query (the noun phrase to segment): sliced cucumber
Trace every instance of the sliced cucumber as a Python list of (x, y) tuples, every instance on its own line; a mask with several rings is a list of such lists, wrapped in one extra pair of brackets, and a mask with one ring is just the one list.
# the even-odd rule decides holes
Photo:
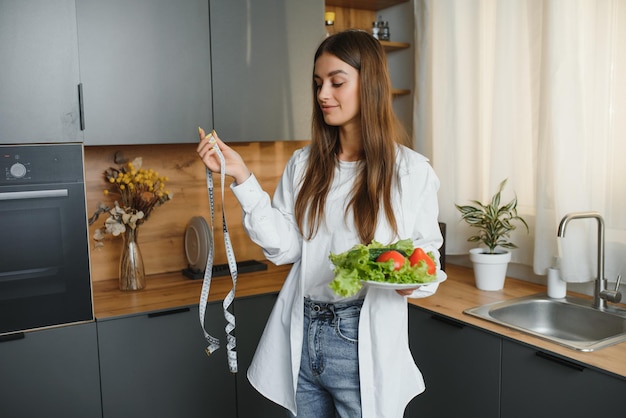
[(407, 257), (407, 254), (403, 251), (394, 248), (388, 247), (380, 247), (382, 248), (377, 248), (369, 249), (369, 260), (372, 261), (376, 261), (377, 258), (382, 254), (388, 251), (395, 251), (401, 254), (405, 257)]

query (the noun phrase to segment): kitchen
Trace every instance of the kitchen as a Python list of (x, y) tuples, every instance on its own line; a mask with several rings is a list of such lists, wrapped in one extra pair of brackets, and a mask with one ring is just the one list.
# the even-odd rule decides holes
[[(244, 374), (229, 375), (223, 351), (207, 362), (196, 312), (200, 283), (182, 278), (179, 272), (187, 266), (184, 248), (184, 230), (191, 216), (210, 217), (204, 171), (195, 154), (196, 126), (213, 127), (224, 137), (243, 142), (236, 144), (266, 188), (271, 190), (293, 150), (306, 144), (310, 107), (308, 75), (311, 52), (325, 33), (321, 23), (325, 5), (319, 2), (295, 6), (292, 2), (272, 3), (266, 7), (234, 1), (185, 2), (185, 8), (165, 1), (153, 3), (158, 13), (139, 13), (125, 2), (68, 1), (29, 1), (29, 10), (20, 10), (14, 21), (0, 14), (0, 39), (7, 39), (12, 27), (22, 22), (21, 42), (33, 41), (32, 27), (40, 28), (50, 41), (19, 52), (22, 68), (10, 68), (33, 82), (5, 86), (15, 97), (29, 96), (27, 112), (16, 113), (0, 99), (3, 144), (7, 136), (33, 142), (84, 142), (87, 213), (91, 214), (103, 197), (102, 172), (120, 158), (142, 157), (146, 165), (167, 176), (174, 198), (156, 212), (139, 234), (148, 278), (145, 292), (120, 293), (115, 287), (122, 240), (108, 238), (103, 247), (89, 250), (96, 322), (29, 333), (30, 349), (0, 347), (2, 358), (24, 359), (1, 371), (2, 400), (0, 406), (20, 404), (18, 416), (40, 416), (38, 408), (56, 416), (120, 416), (107, 411), (124, 411), (131, 416), (227, 416), (238, 404), (239, 416), (261, 416), (261, 408), (272, 408), (246, 385)], [(459, 366), (446, 391), (455, 393), (455, 382), (462, 382), (466, 416), (497, 416), (499, 388), (489, 392), (479, 415), (471, 412), (477, 396), (459, 376), (464, 369), (473, 382), (478, 371), (466, 369), (470, 363), (481, 365), (479, 372), (499, 377), (494, 361), (502, 345), (517, 341), (590, 366), (584, 373), (594, 376), (583, 389), (606, 388), (601, 395), (609, 400), (624, 392), (624, 369), (612, 369), (623, 357), (624, 348), (613, 347), (590, 355), (577, 353), (461, 315), (465, 305), (453, 306), (448, 300), (468, 299), (465, 303), (480, 305), (495, 296), (475, 294), (464, 269), (452, 266), (448, 269), (458, 273), (459, 284), (451, 280), (434, 299), (418, 302), (427, 311), (412, 307), (412, 318), (420, 320), (431, 311), (467, 324), (463, 332), (473, 332), (476, 349), (458, 348), (469, 337), (450, 336), (446, 361)], [(269, 265), (267, 271), (239, 277), (237, 316), (242, 331), (239, 340), (241, 361), (250, 356), (273, 297), (287, 271)], [(243, 232), (237, 206), (232, 194), (226, 193), (227, 218), (238, 261), (264, 258)], [(124, 30), (159, 46), (147, 58), (128, 44), (120, 63), (111, 60), (115, 45), (121, 48)], [(284, 81), (272, 69), (278, 64), (290, 68), (288, 104), (276, 101)], [(513, 282), (503, 296), (512, 297), (543, 290), (540, 285)], [(396, 98), (404, 123), (411, 121), (411, 98), (403, 94)], [(228, 292), (229, 280), (215, 280), (211, 301), (217, 301)], [(398, 5), (389, 14), (412, 16), (412, 3)], [(247, 71), (248, 66), (267, 76), (261, 87)], [(392, 26), (392, 36), (408, 40), (400, 23)], [(117, 98), (103, 79), (121, 86), (114, 91), (133, 92)], [(36, 384), (47, 392), (33, 402), (31, 387)], [(216, 245), (216, 263), (226, 263), (224, 248)], [(259, 39), (259, 51), (245, 49), (248, 39)], [(390, 59), (402, 60), (410, 49), (390, 53)], [(556, 397), (582, 409), (569, 393)], [(289, 50), (290, 61), (280, 62), (276, 51)], [(134, 33), (136, 21), (145, 22), (146, 33)], [(469, 354), (490, 357), (485, 367)], [(81, 84), (84, 100), (81, 114), (77, 86)], [(218, 319), (222, 314), (215, 303), (209, 309)], [(413, 416), (420, 416), (417, 402), (409, 407)], [(398, 79), (399, 88), (412, 88), (411, 83)], [(237, 25), (251, 20), (249, 33)], [(60, 32), (61, 44), (48, 35)], [(1, 7), (15, 7), (12, 2), (1, 2)], [(98, 225), (90, 225), (89, 238)], [(223, 242), (218, 230), (214, 241)], [(214, 332), (220, 336), (220, 323)], [(158, 28), (168, 26), (165, 34)]]

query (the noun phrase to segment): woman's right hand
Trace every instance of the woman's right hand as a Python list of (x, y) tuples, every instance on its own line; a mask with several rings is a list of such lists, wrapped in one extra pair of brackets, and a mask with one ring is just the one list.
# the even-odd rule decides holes
[(251, 174), (245, 163), (239, 154), (219, 139), (215, 131), (213, 131), (207, 135), (202, 128), (198, 128), (200, 140), (197, 151), (201, 159), (207, 168), (213, 172), (220, 172), (221, 166), (220, 160), (215, 147), (219, 147), (224, 157), (225, 163), (225, 174), (233, 177), (237, 184), (243, 183)]

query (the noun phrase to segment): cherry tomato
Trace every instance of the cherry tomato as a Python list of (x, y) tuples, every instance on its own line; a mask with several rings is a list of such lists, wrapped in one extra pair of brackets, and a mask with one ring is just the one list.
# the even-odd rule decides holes
[(431, 275), (435, 274), (436, 270), (436, 266), (434, 261), (426, 254), (422, 248), (416, 248), (413, 253), (409, 257), (409, 261), (412, 267), (422, 261), (425, 262), (428, 268), (427, 273)]
[(405, 258), (402, 254), (397, 251), (393, 250), (389, 250), (381, 254), (376, 260), (378, 262), (382, 262), (393, 261), (394, 265), (394, 270), (399, 270), (404, 264)]

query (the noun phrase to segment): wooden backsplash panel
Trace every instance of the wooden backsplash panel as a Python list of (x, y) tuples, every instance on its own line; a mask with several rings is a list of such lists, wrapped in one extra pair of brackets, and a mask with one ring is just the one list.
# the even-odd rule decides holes
[[(85, 177), (88, 217), (94, 212), (100, 202), (112, 204), (112, 200), (103, 195), (103, 171), (114, 165), (114, 155), (119, 151), (128, 159), (143, 157), (143, 168), (152, 168), (160, 174), (169, 177), (166, 188), (175, 194), (173, 199), (153, 211), (149, 220), (139, 227), (139, 242), (147, 275), (179, 271), (187, 267), (184, 251), (184, 235), (187, 224), (193, 216), (202, 216), (210, 222), (210, 213), (204, 166), (196, 154), (196, 144), (171, 144), (163, 145), (85, 146)], [(230, 145), (240, 153), (265, 190), (272, 196), (287, 161), (295, 150), (306, 145), (309, 141), (290, 141), (282, 142), (240, 143)], [(242, 225), (241, 208), (229, 188), (232, 178), (227, 178), (225, 196), (226, 217), (236, 257), (240, 261), (251, 259), (264, 260), (263, 252), (247, 236)], [(94, 248), (94, 241), (90, 239), (90, 253), (93, 281), (117, 278), (122, 238), (107, 235), (104, 247)], [(215, 245), (215, 264), (227, 263), (225, 252), (221, 224), (221, 198), (220, 179), (219, 174), (214, 174), (216, 212)], [(103, 225), (105, 217), (101, 217), (88, 229), (92, 238), (95, 230)]]

